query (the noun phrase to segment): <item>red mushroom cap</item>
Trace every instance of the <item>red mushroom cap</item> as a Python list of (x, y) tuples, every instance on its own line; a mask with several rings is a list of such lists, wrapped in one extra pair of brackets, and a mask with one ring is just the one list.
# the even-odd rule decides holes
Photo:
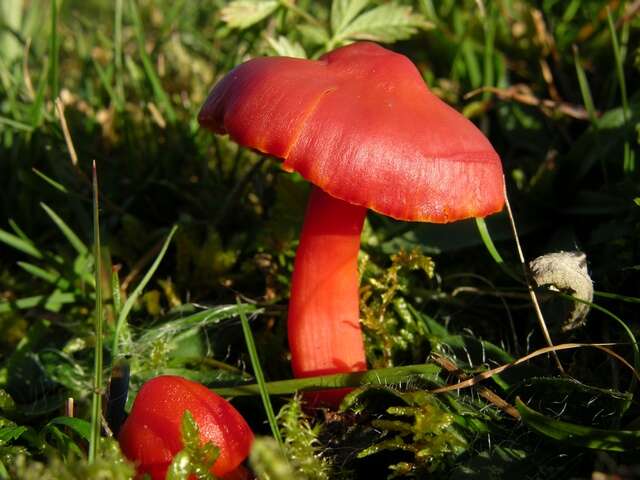
[(332, 51), (316, 61), (283, 57), (257, 58), (236, 67), (216, 85), (199, 114), (199, 123), (217, 133), (229, 133), (236, 142), (284, 160), (283, 168), (296, 171), (334, 197), (398, 219), (442, 223), (473, 217), (481, 217), (501, 210), (504, 202), (502, 169), (499, 157), (485, 136), (468, 120), (429, 91), (417, 69), (408, 58), (369, 42), (361, 42)]
[(137, 470), (139, 474), (148, 473), (153, 480), (164, 480), (168, 468), (175, 454), (183, 448), (181, 437), (181, 422), (185, 410), (189, 410), (198, 426), (202, 442), (213, 442), (220, 450), (220, 454), (212, 470), (215, 475), (222, 476), (235, 470), (248, 455), (253, 439), (253, 434), (243, 417), (230, 403), (200, 384), (177, 376), (159, 376), (145, 383), (138, 393), (131, 411), (119, 434), (119, 442), (125, 456), (138, 464)]

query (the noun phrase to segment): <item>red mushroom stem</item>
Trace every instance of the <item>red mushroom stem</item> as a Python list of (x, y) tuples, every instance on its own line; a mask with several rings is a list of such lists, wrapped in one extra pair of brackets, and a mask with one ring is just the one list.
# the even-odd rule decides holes
[[(291, 350), (293, 372), (296, 377), (303, 377), (366, 370), (366, 360), (359, 318), (359, 287), (357, 263), (362, 228), (367, 209), (338, 199), (314, 187), (310, 197), (305, 216), (304, 224), (294, 266), (288, 320), (289, 345)], [(332, 396), (329, 392), (322, 392), (323, 403), (333, 403), (341, 397), (339, 392)]]

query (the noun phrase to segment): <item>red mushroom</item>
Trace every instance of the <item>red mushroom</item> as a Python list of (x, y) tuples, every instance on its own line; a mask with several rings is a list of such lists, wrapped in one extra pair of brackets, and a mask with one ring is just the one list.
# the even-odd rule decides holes
[[(181, 439), (181, 423), (185, 410), (189, 410), (198, 426), (202, 443), (211, 442), (220, 449), (220, 454), (211, 471), (217, 476), (235, 475), (242, 468), (241, 463), (248, 456), (253, 439), (253, 434), (245, 420), (231, 404), (202, 385), (178, 376), (159, 376), (145, 383), (138, 393), (131, 411), (119, 434), (119, 442), (122, 450), (126, 457), (137, 463), (137, 471), (139, 475), (148, 474), (154, 480), (164, 480), (169, 466), (173, 458), (183, 447)], [(231, 478), (244, 478), (240, 475)]]
[[(288, 332), (294, 375), (301, 377), (367, 369), (359, 318), (357, 258), (362, 225), (367, 209), (402, 220), (444, 223), (472, 217), (482, 217), (501, 210), (504, 202), (502, 169), (499, 157), (483, 134), (468, 120), (429, 91), (417, 69), (408, 58), (367, 41), (333, 50), (316, 61), (283, 57), (255, 58), (233, 69), (212, 90), (198, 117), (200, 124), (217, 133), (227, 133), (238, 143), (284, 160), (283, 169), (296, 171), (314, 184), (295, 261), (288, 318)], [(336, 400), (336, 396), (327, 395), (325, 400)]]

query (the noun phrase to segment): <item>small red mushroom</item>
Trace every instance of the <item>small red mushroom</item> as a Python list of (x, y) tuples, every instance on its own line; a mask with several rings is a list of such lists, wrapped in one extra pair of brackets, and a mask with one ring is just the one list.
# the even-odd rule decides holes
[[(294, 374), (299, 377), (366, 370), (366, 361), (359, 319), (357, 258), (362, 227), (367, 208), (400, 220), (446, 223), (473, 217), (482, 217), (501, 210), (504, 202), (502, 169), (499, 157), (485, 136), (468, 120), (429, 91), (416, 67), (406, 57), (369, 42), (360, 42), (332, 51), (316, 61), (283, 57), (256, 58), (236, 67), (215, 86), (201, 110), (198, 119), (201, 125), (217, 133), (227, 133), (238, 143), (284, 160), (283, 169), (298, 172), (315, 185), (308, 205), (294, 267), (288, 321), (288, 334)], [(335, 403), (340, 397), (323, 392), (324, 400)]]
[[(164, 480), (169, 466), (173, 458), (183, 447), (181, 439), (181, 423), (185, 410), (189, 410), (198, 426), (202, 443), (211, 442), (220, 449), (220, 454), (211, 471), (217, 476), (235, 475), (238, 469), (242, 470), (241, 464), (248, 455), (253, 439), (253, 434), (243, 417), (230, 403), (200, 384), (177, 376), (159, 376), (145, 383), (140, 390), (134, 402), (131, 412), (122, 427), (118, 437), (121, 448), (125, 456), (137, 464), (137, 471), (140, 476), (147, 474), (154, 480)], [(240, 475), (231, 478), (244, 478)]]

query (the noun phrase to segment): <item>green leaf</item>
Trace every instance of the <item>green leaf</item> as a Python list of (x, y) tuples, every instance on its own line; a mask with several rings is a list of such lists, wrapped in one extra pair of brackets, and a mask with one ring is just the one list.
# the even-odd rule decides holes
[(245, 29), (259, 22), (267, 17), (277, 10), (280, 4), (277, 0), (234, 0), (220, 11), (222, 20), (231, 28)]
[(28, 431), (28, 428), (23, 426), (5, 426), (0, 428), (0, 446), (11, 442), (21, 437), (24, 433)]
[(54, 425), (59, 425), (64, 426), (69, 428), (86, 440), (88, 441), (90, 437), (90, 425), (88, 421), (82, 419), (62, 416), (53, 418), (52, 420), (48, 422), (47, 426)]
[(16, 406), (15, 402), (9, 393), (2, 389), (0, 389), (0, 411), (6, 412), (7, 411), (11, 411), (15, 410)]
[(411, 7), (392, 4), (384, 4), (362, 14), (334, 35), (334, 42), (350, 39), (357, 40), (368, 40), (389, 43), (408, 38), (417, 32), (418, 28), (426, 28), (432, 25), (420, 16), (413, 14)]
[(303, 24), (296, 26), (297, 29), (305, 40), (310, 43), (317, 45), (322, 45), (329, 42), (330, 38), (328, 32), (323, 28), (319, 26), (306, 24)]
[(334, 34), (336, 34), (344, 29), (369, 3), (369, 0), (333, 0), (331, 8), (331, 29)]
[(304, 49), (298, 42), (293, 42), (283, 36), (278, 36), (276, 40), (272, 36), (267, 36), (266, 39), (276, 55), (297, 58), (308, 58)]
[(515, 405), (524, 421), (531, 429), (544, 436), (567, 444), (590, 449), (622, 452), (640, 449), (640, 430), (607, 430), (578, 425), (547, 417), (525, 405), (518, 396)]

